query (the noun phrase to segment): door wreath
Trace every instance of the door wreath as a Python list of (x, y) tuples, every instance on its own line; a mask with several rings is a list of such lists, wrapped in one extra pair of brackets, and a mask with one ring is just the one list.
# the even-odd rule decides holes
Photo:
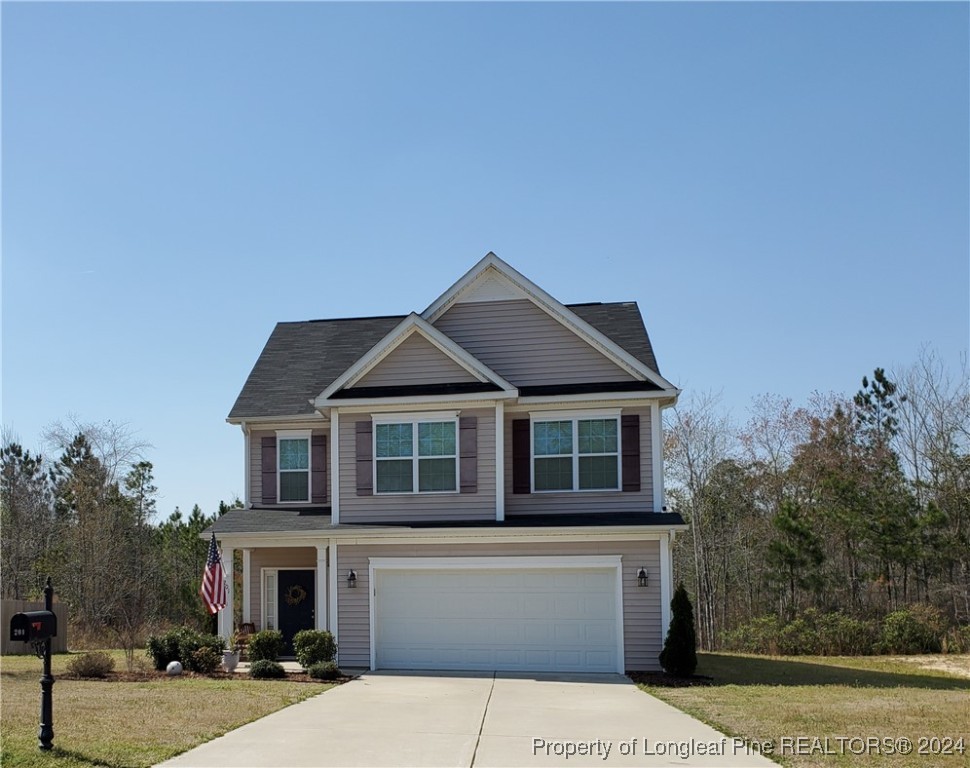
[(285, 600), (288, 605), (293, 606), (299, 605), (308, 596), (306, 591), (301, 585), (291, 585), (288, 589), (285, 595)]

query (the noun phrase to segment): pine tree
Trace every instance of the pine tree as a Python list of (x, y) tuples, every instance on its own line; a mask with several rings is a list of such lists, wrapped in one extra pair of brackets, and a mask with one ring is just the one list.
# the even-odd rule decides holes
[(663, 649), (659, 657), (659, 661), (666, 672), (677, 677), (690, 677), (697, 667), (696, 642), (693, 608), (685, 587), (682, 582), (677, 588), (671, 602), (671, 621)]

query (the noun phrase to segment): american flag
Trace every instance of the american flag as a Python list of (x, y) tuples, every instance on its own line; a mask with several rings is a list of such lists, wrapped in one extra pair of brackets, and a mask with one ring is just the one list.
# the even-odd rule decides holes
[(227, 600), (225, 578), (221, 559), (218, 550), (215, 537), (213, 532), (210, 542), (207, 559), (200, 589), (200, 594), (210, 614), (215, 614), (226, 606)]

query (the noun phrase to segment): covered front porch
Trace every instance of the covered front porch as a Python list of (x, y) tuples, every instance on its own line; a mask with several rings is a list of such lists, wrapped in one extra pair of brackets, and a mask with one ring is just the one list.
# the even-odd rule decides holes
[[(266, 546), (235, 547), (223, 544), (222, 557), (227, 583), (227, 606), (218, 615), (218, 633), (228, 640), (241, 625), (250, 624), (256, 630), (278, 630), (282, 632), (287, 649), (291, 649), (292, 636), (302, 629), (334, 630), (335, 620), (331, 618), (330, 578), (328, 557), (329, 541), (325, 539), (319, 543), (308, 544), (304, 541), (293, 545), (281, 545), (277, 542), (266, 542)], [(237, 561), (241, 562), (241, 590), (236, 577)]]

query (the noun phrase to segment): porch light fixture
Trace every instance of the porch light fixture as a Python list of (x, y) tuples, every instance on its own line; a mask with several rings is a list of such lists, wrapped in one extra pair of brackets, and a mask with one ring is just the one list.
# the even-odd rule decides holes
[(637, 573), (637, 577), (638, 587), (646, 587), (648, 582), (648, 572), (645, 567), (641, 567)]
[(357, 575), (354, 570), (350, 570), (347, 577), (347, 584), (348, 588), (356, 588), (357, 584)]

